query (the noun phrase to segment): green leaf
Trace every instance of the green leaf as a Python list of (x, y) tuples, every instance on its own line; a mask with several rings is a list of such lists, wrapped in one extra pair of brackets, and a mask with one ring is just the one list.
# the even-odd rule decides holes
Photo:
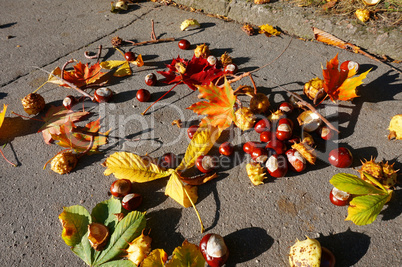
[(140, 235), (146, 224), (145, 213), (134, 211), (127, 214), (117, 225), (114, 232), (111, 235), (109, 243), (105, 249), (101, 253), (95, 261), (94, 265), (100, 265), (105, 263), (119, 256), (124, 253), (124, 250), (128, 248), (129, 244), (127, 244)]
[(103, 165), (107, 167), (103, 174), (107, 176), (113, 173), (117, 179), (128, 179), (133, 182), (142, 183), (147, 182), (161, 178), (169, 176), (173, 171), (172, 169), (166, 170), (159, 167), (155, 164), (135, 154), (126, 152), (115, 152), (107, 158)]
[(375, 220), (377, 216), (381, 211), (386, 202), (389, 200), (390, 194), (386, 194), (384, 195), (369, 195), (354, 197), (350, 203), (348, 210), (348, 217), (344, 220), (350, 220), (357, 225), (366, 225), (371, 223)]
[(59, 219), (63, 227), (62, 236), (63, 239), (68, 246), (72, 246), (72, 251), (89, 265), (92, 265), (92, 249), (87, 238), (88, 226), (91, 222), (91, 217), (88, 211), (83, 207), (79, 205), (67, 207), (63, 207), (63, 212), (59, 215)]
[(200, 127), (194, 135), (187, 149), (183, 159), (181, 163), (176, 170), (182, 170), (190, 168), (194, 165), (196, 160), (200, 155), (207, 154), (211, 148), (212, 148), (216, 141), (220, 136), (221, 132), (218, 127), (214, 127), (202, 128)]
[(387, 193), (377, 188), (373, 185), (365, 181), (354, 175), (344, 173), (340, 173), (335, 175), (334, 175), (330, 181), (331, 184), (338, 189), (347, 193), (356, 195), (379, 194), (385, 194)]
[(387, 193), (387, 189), (385, 189), (383, 185), (374, 177), (368, 173), (364, 172), (363, 171), (364, 176), (371, 182), (373, 183), (379, 187), (386, 193)]
[(94, 250), (91, 246), (88, 239), (88, 232), (86, 232), (83, 236), (80, 243), (73, 247), (72, 246), (72, 251), (86, 263), (87, 265), (92, 266), (93, 261), (94, 257)]
[(99, 266), (100, 267), (137, 267), (137, 265), (131, 261), (129, 260), (118, 260), (114, 261), (110, 261)]

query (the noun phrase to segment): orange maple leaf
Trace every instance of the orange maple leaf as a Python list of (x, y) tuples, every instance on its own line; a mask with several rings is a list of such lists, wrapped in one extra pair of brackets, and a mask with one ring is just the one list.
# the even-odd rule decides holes
[(200, 115), (207, 115), (200, 121), (200, 127), (206, 127), (209, 125), (217, 127), (221, 130), (228, 128), (235, 119), (234, 110), (234, 106), (236, 102), (236, 97), (228, 81), (225, 79), (225, 84), (221, 87), (215, 86), (212, 82), (208, 85), (198, 86), (197, 87), (200, 93), (198, 97), (206, 99), (209, 101), (201, 101), (194, 104), (187, 108)]
[(327, 94), (334, 103), (336, 99), (337, 100), (342, 100), (344, 101), (352, 99), (359, 96), (356, 93), (356, 88), (363, 83), (363, 79), (365, 79), (368, 73), (371, 69), (363, 73), (356, 77), (351, 77), (356, 74), (356, 70), (354, 69), (347, 71), (348, 72), (338, 70), (339, 63), (337, 54), (334, 58), (327, 62), (326, 69), (323, 69), (324, 89)]

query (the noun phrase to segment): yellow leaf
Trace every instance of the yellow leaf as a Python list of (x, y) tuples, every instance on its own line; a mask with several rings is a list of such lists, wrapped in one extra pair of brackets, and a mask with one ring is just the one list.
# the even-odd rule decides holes
[[(165, 190), (165, 194), (169, 196), (184, 207), (186, 208), (192, 206), (191, 202), (196, 203), (196, 202), (198, 198), (197, 191), (197, 187), (195, 186), (188, 185), (184, 185), (182, 181), (179, 178), (178, 174), (175, 172), (173, 172), (169, 180)], [(191, 201), (189, 200), (188, 195), (191, 199)]]
[(4, 104), (2, 112), (0, 114), (0, 129), (4, 121), (5, 115), (7, 109), (7, 105), (5, 104)]
[(144, 65), (144, 64), (141, 54), (139, 54), (136, 59), (135, 61), (131, 61), (129, 62), (137, 66), (138, 67), (140, 67)]
[(182, 247), (178, 247), (173, 251), (172, 258), (166, 265), (166, 267), (203, 267), (205, 264), (205, 260), (198, 246), (194, 244), (189, 243), (186, 239), (181, 246)]
[(259, 27), (259, 33), (263, 33), (269, 37), (271, 36), (275, 36), (280, 35), (280, 32), (277, 30), (272, 26), (268, 24), (264, 24)]
[(168, 176), (175, 171), (171, 169), (167, 170), (163, 170), (155, 164), (148, 161), (135, 154), (126, 152), (116, 152), (108, 157), (103, 164), (107, 168), (103, 174), (107, 176), (113, 173), (117, 179), (128, 179), (133, 182), (142, 183), (147, 182)]
[(356, 77), (346, 79), (342, 84), (336, 91), (337, 99), (342, 100), (349, 100), (359, 96), (356, 93), (356, 89), (359, 85), (363, 84), (363, 78), (364, 80), (371, 69), (367, 71)]
[(63, 228), (62, 235), (63, 239), (68, 246), (74, 246), (80, 243), (83, 236), (87, 231), (88, 224), (91, 222), (91, 217), (87, 210), (83, 207), (79, 205), (68, 207), (64, 207), (63, 212), (58, 216)]
[(162, 249), (155, 249), (151, 251), (151, 252), (144, 260), (141, 265), (143, 267), (164, 267), (165, 262), (167, 261), (168, 257), (167, 253)]
[(126, 60), (120, 61), (122, 60), (112, 60), (108, 61), (105, 61), (100, 63), (101, 67), (107, 69), (111, 69), (116, 68), (122, 65), (127, 62)]
[(128, 61), (127, 61), (122, 65), (114, 72), (113, 76), (117, 77), (121, 77), (128, 76), (132, 74), (132, 70), (131, 69)]
[(49, 74), (47, 82), (50, 82), (54, 84), (61, 85), (65, 83), (62, 80), (58, 79), (55, 77), (53, 76), (61, 77), (61, 69), (58, 67), (57, 67), (50, 73), (52, 74)]
[(344, 220), (350, 220), (357, 225), (366, 225), (371, 223), (375, 220), (377, 216), (381, 211), (384, 205), (390, 198), (390, 194), (385, 194), (383, 195), (367, 195), (354, 197), (350, 203), (348, 210), (348, 217)]
[(221, 133), (218, 127), (201, 128), (201, 126), (194, 135), (187, 149), (183, 159), (181, 163), (176, 170), (182, 170), (190, 168), (194, 165), (196, 160), (200, 155), (207, 154), (210, 149), (212, 148), (216, 141), (219, 137)]

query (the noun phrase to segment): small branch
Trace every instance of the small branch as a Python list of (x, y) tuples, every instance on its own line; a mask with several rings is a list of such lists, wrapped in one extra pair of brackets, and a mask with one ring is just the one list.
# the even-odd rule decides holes
[[(87, 93), (80, 89), (78, 87), (62, 78), (59, 77), (48, 71), (44, 69), (39, 67), (34, 67), (45, 72), (57, 79), (68, 85), (72, 88), (79, 92), (80, 93), (84, 96), (90, 98), (92, 102), (93, 100), (94, 102), (94, 97), (93, 97)], [(64, 70), (62, 70), (61, 76), (63, 76), (63, 74)], [(67, 62), (65, 65), (65, 67), (67, 63), (68, 64)]]
[(89, 59), (97, 59), (97, 61), (98, 63), (101, 56), (102, 46), (103, 45), (99, 45), (97, 54), (93, 56), (89, 56), (88, 52), (89, 53), (90, 52), (86, 51), (84, 52), (84, 56)]
[(255, 83), (253, 79), (251, 74), (250, 73), (249, 77), (253, 85), (254, 89), (254, 94), (257, 94), (257, 88)]
[(157, 39), (154, 28), (154, 21), (155, 20), (151, 19), (151, 40), (157, 40)]
[(86, 150), (82, 152), (78, 157), (77, 155), (78, 160), (80, 158), (87, 153), (92, 149), (94, 142), (94, 138), (96, 138), (92, 135), (90, 135), (90, 143), (86, 149)]
[(1, 149), (0, 148), (0, 153), (2, 156), (6, 161), (8, 163), (14, 167), (17, 167), (17, 165), (8, 160)]
[(330, 128), (338, 133), (340, 133), (341, 132), (337, 129), (323, 116), (310, 104), (303, 100), (301, 97), (285, 88), (278, 84), (274, 82), (277, 86), (284, 90), (299, 100), (298, 104), (300, 104), (307, 107), (308, 108), (318, 116), (319, 116), (322, 121)]

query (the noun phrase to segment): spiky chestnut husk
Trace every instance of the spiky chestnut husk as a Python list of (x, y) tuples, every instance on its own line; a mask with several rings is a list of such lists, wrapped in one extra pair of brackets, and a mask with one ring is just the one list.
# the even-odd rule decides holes
[(299, 142), (301, 143), (296, 143), (292, 145), (292, 148), (297, 150), (309, 163), (314, 165), (316, 161), (316, 154), (315, 150), (306, 143), (304, 142)]
[(37, 114), (44, 109), (45, 105), (45, 101), (43, 97), (39, 94), (35, 93), (30, 93), (21, 100), (21, 102), (23, 106), (25, 112), (30, 115), (35, 115)]
[(223, 68), (227, 66), (228, 65), (233, 63), (232, 60), (232, 59), (228, 53), (226, 51), (225, 53), (221, 55), (220, 60), (222, 64)]
[(355, 12), (356, 17), (362, 22), (364, 23), (365, 22), (369, 20), (370, 16), (370, 11), (366, 9), (357, 9)]
[(251, 36), (255, 34), (255, 30), (254, 27), (249, 24), (244, 24), (246, 25), (243, 25), (241, 29), (245, 32), (247, 33), (247, 35)]
[(251, 181), (254, 185), (258, 185), (263, 184), (263, 180), (267, 178), (263, 168), (260, 164), (251, 162), (253, 163), (247, 163), (246, 168), (247, 174)]
[(402, 114), (398, 114), (398, 115), (393, 116), (390, 122), (388, 129), (390, 132), (388, 136), (389, 141), (390, 140), (396, 138), (394, 139), (402, 140)]
[(397, 182), (397, 171), (393, 169), (394, 164), (388, 164), (388, 162), (380, 162), (376, 163), (374, 159), (369, 160), (361, 163), (363, 164), (360, 170), (359, 170), (362, 179), (370, 183), (372, 183), (365, 177), (364, 173), (368, 173), (369, 174), (378, 180), (385, 188), (389, 189), (394, 187)]
[(202, 45), (198, 45), (194, 51), (194, 54), (198, 59), (199, 57), (207, 59), (210, 54), (209, 46), (205, 44), (200, 44)]
[(118, 36), (116, 36), (111, 39), (111, 43), (113, 47), (118, 47), (122, 45), (123, 41), (123, 39)]
[(325, 96), (325, 92), (322, 90), (320, 89), (323, 89), (324, 81), (321, 79), (317, 77), (313, 79), (312, 79), (304, 85), (303, 93), (310, 99), (312, 100), (316, 99), (320, 99), (324, 97)]
[(320, 243), (315, 239), (310, 239), (306, 235), (307, 239), (302, 241), (297, 240), (295, 244), (290, 248), (289, 261), (291, 267), (296, 267), (296, 266), (300, 267), (304, 266), (305, 267), (309, 266), (312, 267), (319, 267), (321, 262), (321, 254), (322, 252)]
[(67, 151), (59, 154), (54, 157), (51, 162), (51, 169), (55, 172), (61, 174), (65, 174), (71, 172), (75, 167), (78, 161), (78, 160), (75, 154), (74, 155), (71, 151)]
[(252, 97), (250, 101), (250, 106), (249, 104), (251, 111), (255, 114), (263, 114), (267, 112), (270, 106), (270, 103), (268, 98), (265, 94), (261, 93), (258, 93)]
[(277, 111), (271, 113), (268, 117), (268, 119), (272, 122), (277, 121), (282, 118), (286, 116), (282, 111), (278, 109), (279, 110), (275, 110)]
[(128, 248), (126, 251), (128, 260), (129, 260), (138, 265), (145, 259), (150, 252), (151, 250), (151, 246), (152, 238), (148, 236), (150, 235), (145, 235), (143, 230), (141, 235), (139, 236), (130, 243)]
[(244, 131), (251, 129), (254, 125), (256, 119), (253, 113), (250, 109), (246, 107), (241, 107), (243, 108), (239, 109), (235, 112), (235, 116), (236, 120), (235, 121), (235, 125), (239, 128)]

